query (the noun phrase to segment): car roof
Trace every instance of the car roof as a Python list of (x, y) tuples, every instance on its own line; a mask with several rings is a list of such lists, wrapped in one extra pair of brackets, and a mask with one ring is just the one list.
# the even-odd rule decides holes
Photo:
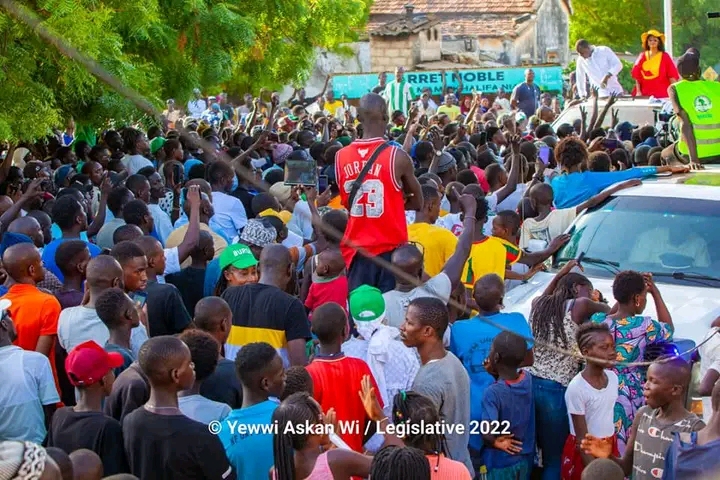
[(720, 188), (702, 185), (687, 185), (680, 183), (674, 183), (659, 181), (644, 182), (640, 186), (622, 190), (615, 193), (614, 196), (631, 196), (677, 198), (686, 199), (703, 200), (720, 201)]

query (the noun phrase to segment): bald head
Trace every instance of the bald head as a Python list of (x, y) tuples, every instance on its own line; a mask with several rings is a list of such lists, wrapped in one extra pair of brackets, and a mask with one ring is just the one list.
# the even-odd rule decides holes
[(100, 291), (114, 287), (123, 288), (123, 271), (121, 266), (115, 258), (109, 255), (100, 255), (90, 260), (86, 269), (86, 275), (88, 287), (93, 291)]
[(549, 184), (543, 183), (539, 183), (531, 188), (530, 193), (530, 197), (533, 202), (536, 206), (552, 205), (554, 198), (554, 194), (552, 188)]
[(206, 180), (202, 179), (193, 179), (186, 182), (185, 186), (188, 187), (195, 185), (199, 186), (200, 191), (208, 196), (212, 202), (212, 189), (210, 185)]
[(162, 251), (162, 245), (158, 240), (151, 236), (144, 236), (139, 238), (134, 242), (142, 249), (146, 257), (153, 257)]
[(394, 251), (391, 257), (391, 263), (410, 275), (415, 276), (420, 269), (422, 269), (423, 263), (423, 256), (419, 249), (415, 245), (407, 244), (399, 247)]
[(12, 246), (5, 250), (3, 257), (3, 264), (8, 275), (17, 282), (22, 283), (35, 283), (44, 280), (44, 274), (42, 268), (40, 253), (34, 245), (29, 243), (20, 243)]
[(358, 117), (363, 124), (370, 123), (381, 123), (386, 124), (388, 119), (387, 104), (383, 97), (374, 93), (368, 93), (361, 98), (358, 110)]
[(279, 273), (285, 272), (289, 269), (292, 262), (289, 251), (287, 248), (279, 244), (270, 244), (263, 248), (260, 258), (260, 269), (262, 273), (268, 273), (272, 275)]
[(86, 449), (82, 449), (74, 451), (69, 455), (73, 466), (74, 478), (76, 480), (101, 480), (103, 476), (103, 465), (99, 456), (93, 451)]
[(41, 248), (44, 246), (44, 238), (41, 225), (35, 218), (29, 216), (25, 216), (13, 220), (8, 227), (7, 232), (23, 234), (31, 238), (36, 247)]
[(474, 285), (473, 296), (479, 308), (484, 312), (493, 312), (497, 311), (503, 299), (505, 291), (503, 281), (497, 274), (487, 274), (479, 279)]
[(14, 203), (12, 199), (8, 196), (4, 195), (0, 195), (0, 215), (1, 215), (7, 211)]
[(134, 241), (144, 235), (142, 230), (137, 225), (127, 224), (121, 226), (117, 228), (113, 234), (113, 244), (117, 244), (126, 241)]
[(216, 332), (220, 327), (225, 318), (232, 317), (232, 312), (226, 301), (219, 297), (213, 296), (202, 298), (195, 306), (194, 322), (197, 328), (210, 333)]
[(74, 475), (72, 463), (68, 454), (60, 448), (54, 447), (47, 447), (45, 450), (48, 455), (54, 460), (60, 471), (62, 480), (74, 480)]

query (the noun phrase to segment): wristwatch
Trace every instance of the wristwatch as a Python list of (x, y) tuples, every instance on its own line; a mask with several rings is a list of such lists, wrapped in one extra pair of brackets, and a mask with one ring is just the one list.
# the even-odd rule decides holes
[(436, 150), (435, 153), (436, 156), (440, 157), (442, 154), (443, 153), (442, 150)]

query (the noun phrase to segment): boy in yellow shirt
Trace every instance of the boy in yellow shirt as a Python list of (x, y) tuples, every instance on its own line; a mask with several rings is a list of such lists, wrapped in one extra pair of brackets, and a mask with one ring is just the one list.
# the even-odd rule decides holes
[[(550, 257), (569, 241), (570, 235), (564, 234), (557, 237), (551, 241), (547, 248), (541, 251), (531, 253), (523, 252), (518, 246), (518, 240), (521, 223), (520, 215), (513, 211), (507, 210), (498, 212), (492, 223), (492, 230), (493, 238), (497, 238), (502, 244), (506, 253), (505, 274), (503, 278), (510, 280), (517, 280), (526, 281), (541, 269), (544, 261)], [(517, 263), (521, 263), (531, 268), (527, 273), (521, 274), (512, 270), (512, 266)]]
[(434, 186), (428, 184), (422, 185), (423, 201), (423, 208), (416, 212), (415, 222), (408, 226), (408, 238), (410, 243), (416, 244), (423, 254), (423, 262), (424, 270), (428, 276), (433, 277), (439, 274), (448, 260), (456, 250), (458, 241), (456, 236), (449, 230), (435, 225), (440, 213), (440, 194)]

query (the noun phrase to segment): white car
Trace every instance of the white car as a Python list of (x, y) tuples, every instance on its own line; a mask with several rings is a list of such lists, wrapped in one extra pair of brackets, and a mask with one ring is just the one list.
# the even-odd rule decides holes
[[(645, 181), (641, 186), (620, 191), (602, 204), (581, 214), (569, 229), (571, 240), (554, 256), (552, 271), (538, 273), (528, 282), (509, 291), (504, 300), (506, 311), (523, 313), (529, 319), (532, 301), (541, 294), (560, 267), (569, 260), (583, 256), (584, 274), (612, 305), (614, 301), (612, 286), (614, 275), (621, 270), (632, 270), (651, 273), (671, 314), (675, 328), (674, 340), (681, 352), (700, 342), (706, 334), (712, 321), (720, 315), (720, 198), (720, 188), (712, 186), (684, 185), (681, 177)], [(657, 318), (654, 302), (649, 298), (644, 314)]]
[[(664, 102), (646, 97), (636, 97), (624, 96), (619, 98), (611, 108), (619, 110), (619, 118), (623, 121), (627, 121), (635, 125), (641, 126), (648, 125), (656, 125), (656, 120), (654, 110), (662, 110), (664, 106)], [(581, 118), (580, 111), (581, 106), (586, 108), (589, 122), (592, 115), (592, 100), (589, 99), (579, 104), (567, 108), (560, 113), (552, 125), (555, 130), (562, 124), (571, 124)], [(610, 127), (612, 121), (611, 112), (609, 111), (604, 119), (602, 126), (604, 129)], [(602, 111), (606, 104), (606, 99), (598, 99), (598, 115)]]

